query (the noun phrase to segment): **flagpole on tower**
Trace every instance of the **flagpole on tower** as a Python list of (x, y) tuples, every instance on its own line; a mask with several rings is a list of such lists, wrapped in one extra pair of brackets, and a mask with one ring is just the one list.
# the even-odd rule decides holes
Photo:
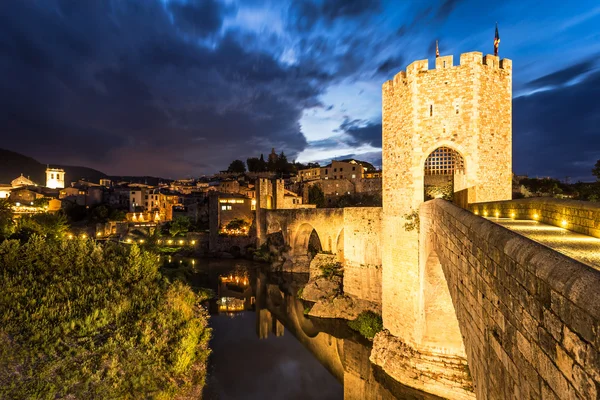
[(498, 23), (496, 22), (495, 34), (494, 41), (494, 56), (498, 56), (498, 49), (500, 41), (500, 38), (498, 30)]
[(436, 40), (436, 57), (437, 59), (440, 55), (438, 44), (438, 40)]

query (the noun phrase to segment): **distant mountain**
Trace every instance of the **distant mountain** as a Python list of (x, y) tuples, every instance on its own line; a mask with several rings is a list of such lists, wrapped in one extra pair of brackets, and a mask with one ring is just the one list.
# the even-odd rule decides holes
[[(32, 158), (9, 150), (0, 149), (0, 183), (9, 183), (14, 179), (22, 174), (30, 179), (39, 185), (45, 185), (46, 180), (45, 176), (46, 164), (43, 164)], [(61, 168), (65, 170), (65, 185), (69, 186), (70, 182), (84, 179), (91, 182), (98, 183), (101, 178), (107, 177), (105, 173), (90, 168), (78, 166), (70, 166), (55, 164), (50, 164), (51, 167), (57, 168)]]

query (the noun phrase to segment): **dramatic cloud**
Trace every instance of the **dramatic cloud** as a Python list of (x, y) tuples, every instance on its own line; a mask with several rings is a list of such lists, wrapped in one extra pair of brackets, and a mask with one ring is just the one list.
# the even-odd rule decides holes
[(576, 78), (581, 76), (594, 69), (596, 62), (596, 57), (586, 60), (568, 67), (533, 80), (528, 83), (526, 87), (533, 89), (555, 86), (565, 84)]
[(348, 143), (353, 146), (366, 145), (370, 145), (376, 148), (380, 148), (382, 144), (382, 127), (381, 123), (375, 123), (367, 121), (357, 120), (350, 120), (346, 119), (340, 127), (340, 131), (341, 131), (347, 134), (349, 138)]
[(193, 1), (172, 1), (168, 3), (168, 7), (172, 14), (179, 28), (195, 36), (206, 36), (216, 32), (220, 29), (222, 25), (225, 8), (221, 3), (216, 0), (197, 0)]
[[(243, 49), (234, 33), (224, 36), (211, 47), (199, 45), (178, 35), (177, 17), (172, 24), (166, 10), (159, 3), (145, 2), (111, 3), (112, 7), (64, 7), (62, 2), (46, 7), (32, 7), (26, 2), (1, 5), (0, 20), (3, 34), (0, 42), (3, 97), (0, 118), (7, 148), (24, 152), (45, 162), (85, 164), (112, 173), (144, 174), (149, 172), (166, 175), (209, 173), (224, 167), (232, 158), (243, 158), (276, 146), (292, 156), (307, 146), (298, 121), (304, 109), (320, 105), (318, 97), (322, 90), (320, 76), (315, 70), (283, 66), (271, 54)], [(195, 19), (197, 31), (207, 33), (217, 27), (214, 12), (207, 22)], [(15, 22), (15, 18), (33, 23), (25, 29)], [(187, 30), (190, 20), (183, 23)]]
[[(269, 151), (273, 147), (303, 161), (348, 154), (372, 156), (381, 146), (381, 84), (416, 59), (434, 58), (433, 42), (439, 37), (442, 53), (457, 55), (491, 46), (494, 20), (499, 19), (503, 36), (501, 50), (514, 60), (515, 94), (550, 89), (514, 101), (515, 166), (531, 173), (585, 176), (595, 155), (583, 140), (591, 140), (600, 104), (591, 97), (598, 49), (592, 40), (600, 15), (586, 13), (584, 5), (563, 10), (562, 23), (547, 24), (557, 0), (542, 9), (511, 0), (506, 3), (483, 3), (472, 0), (434, 0), (426, 2), (401, 2), (357, 0), (183, 0), (29, 1), (7, 0), (0, 3), (0, 147), (30, 155), (43, 163), (81, 164), (112, 174), (148, 174), (173, 177), (209, 174), (227, 167), (231, 159), (243, 159)], [(564, 165), (541, 158), (538, 144), (547, 142), (569, 154)], [(560, 71), (555, 71), (558, 54), (562, 57)], [(519, 17), (514, 16), (513, 8), (519, 7)]]

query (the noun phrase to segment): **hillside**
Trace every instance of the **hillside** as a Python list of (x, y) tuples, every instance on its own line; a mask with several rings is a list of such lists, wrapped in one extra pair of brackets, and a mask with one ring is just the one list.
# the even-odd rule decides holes
[[(41, 163), (34, 159), (18, 153), (0, 148), (0, 183), (9, 183), (14, 179), (22, 174), (29, 177), (36, 183), (41, 185), (45, 184), (45, 173), (46, 165)], [(80, 179), (84, 179), (93, 182), (98, 183), (101, 178), (106, 177), (106, 174), (91, 168), (76, 166), (69, 166), (57, 164), (51, 164), (52, 167), (61, 168), (65, 170), (65, 182), (67, 186), (73, 181)]]

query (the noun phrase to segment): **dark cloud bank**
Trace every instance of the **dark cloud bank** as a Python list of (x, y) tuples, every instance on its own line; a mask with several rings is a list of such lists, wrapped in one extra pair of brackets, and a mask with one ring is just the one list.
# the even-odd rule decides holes
[[(286, 29), (299, 38), (296, 63), (291, 66), (278, 61), (282, 48), (277, 37), (267, 37), (268, 47), (255, 45), (266, 41), (251, 33), (223, 29), (223, 18), (236, 14), (235, 6), (225, 6), (217, 0), (172, 1), (166, 4), (158, 0), (104, 1), (87, 2), (54, 0), (42, 1), (0, 1), (0, 147), (23, 153), (44, 162), (85, 165), (112, 174), (152, 174), (172, 177), (210, 173), (226, 167), (230, 160), (255, 155), (275, 147), (292, 158), (308, 146), (298, 122), (306, 109), (325, 106), (318, 100), (330, 85), (344, 80), (387, 80), (408, 62), (400, 52), (390, 54), (387, 44), (392, 41), (410, 40), (415, 24), (435, 25), (448, 18), (463, 1), (443, 0), (414, 10), (414, 16), (384, 37), (374, 31), (372, 18), (382, 11), (382, 1), (354, 0), (321, 2), (302, 0), (292, 2)], [(593, 57), (528, 82), (526, 89), (539, 91), (513, 100), (514, 172), (589, 180), (591, 167), (600, 156), (600, 103), (596, 100), (600, 89), (600, 77)], [(381, 121), (361, 121), (349, 115), (338, 130), (340, 138), (310, 143), (326, 150), (342, 143), (355, 147), (364, 145), (381, 146)], [(342, 34), (329, 34), (342, 25)], [(377, 154), (364, 155), (377, 163)]]
[(225, 160), (251, 155), (274, 146), (292, 155), (304, 149), (306, 142), (298, 123), (302, 110), (319, 104), (317, 99), (324, 85), (319, 76), (309, 69), (286, 68), (268, 54), (244, 49), (233, 32), (206, 45), (198, 44), (199, 40), (213, 36), (220, 29), (224, 13), (229, 12), (214, 1), (200, 1), (196, 3), (172, 3), (166, 8), (158, 1), (142, 0), (129, 2), (75, 2), (49, 1), (42, 3), (9, 1), (0, 3), (0, 85), (3, 95), (0, 101), (0, 126), (4, 147), (24, 153), (45, 162), (88, 165), (112, 173), (146, 174), (151, 173), (173, 176), (211, 172), (224, 166)]

